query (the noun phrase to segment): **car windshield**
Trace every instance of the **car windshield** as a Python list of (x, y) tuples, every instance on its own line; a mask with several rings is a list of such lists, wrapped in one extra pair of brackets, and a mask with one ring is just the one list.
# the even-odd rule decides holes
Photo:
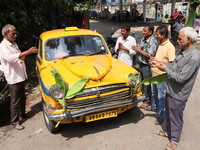
[(102, 40), (99, 36), (85, 35), (79, 35), (77, 36), (73, 36), (61, 37), (53, 39), (51, 39), (46, 42), (45, 51), (45, 56), (47, 60), (51, 60), (62, 59), (67, 57), (84, 55), (87, 56), (98, 54), (103, 54), (107, 53), (105, 46)]

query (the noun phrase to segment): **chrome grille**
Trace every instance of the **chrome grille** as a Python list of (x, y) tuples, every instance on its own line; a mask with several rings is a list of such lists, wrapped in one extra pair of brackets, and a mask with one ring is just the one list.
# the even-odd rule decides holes
[[(97, 88), (87, 89), (85, 90), (81, 93), (77, 95), (76, 94), (76, 98), (82, 97), (86, 97), (86, 99), (78, 101), (75, 101), (67, 102), (67, 107), (68, 109), (77, 108), (81, 108), (98, 105), (105, 103), (111, 103), (118, 100), (122, 100), (130, 98), (131, 92), (131, 91), (130, 87), (125, 85), (126, 84), (118, 84), (114, 85), (101, 87), (99, 87), (97, 91)], [(103, 94), (111, 92), (114, 92), (122, 89), (128, 89), (125, 91), (121, 91), (114, 94), (107, 95), (105, 96), (101, 96), (101, 95), (95, 98), (87, 98), (87, 96), (97, 95), (98, 93)]]

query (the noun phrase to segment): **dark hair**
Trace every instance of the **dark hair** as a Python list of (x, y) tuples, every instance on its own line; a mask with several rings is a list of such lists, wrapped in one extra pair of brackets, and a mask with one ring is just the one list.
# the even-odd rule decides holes
[(145, 27), (149, 28), (147, 29), (152, 32), (153, 35), (154, 31), (154, 26), (150, 24)]
[(120, 28), (123, 29), (124, 29), (129, 32), (130, 30), (130, 25), (126, 24), (125, 24)]
[(183, 16), (182, 15), (178, 15), (177, 18), (178, 20), (183, 18)]
[(165, 35), (166, 39), (168, 36), (168, 29), (166, 25), (160, 25), (160, 26), (156, 28), (156, 33), (158, 30), (161, 35)]

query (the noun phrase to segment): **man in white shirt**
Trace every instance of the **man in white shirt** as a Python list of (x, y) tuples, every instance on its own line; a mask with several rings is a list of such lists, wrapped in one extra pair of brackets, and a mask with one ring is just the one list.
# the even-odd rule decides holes
[(117, 40), (115, 47), (115, 51), (118, 52), (118, 59), (123, 62), (131, 66), (133, 65), (133, 55), (137, 54), (136, 53), (136, 51), (131, 48), (134, 45), (136, 45), (136, 39), (129, 35), (130, 33), (130, 27), (129, 25), (125, 25), (121, 27), (121, 32), (122, 36), (120, 36)]
[(8, 24), (4, 26), (2, 30), (2, 34), (4, 38), (0, 45), (0, 49), (1, 63), (4, 73), (6, 79), (9, 85), (11, 96), (10, 108), (11, 110), (11, 123), (14, 127), (15, 129), (20, 130), (24, 129), (24, 127), (20, 124), (19, 117), (25, 117), (25, 106), (26, 100), (25, 93), (24, 82), (27, 78), (26, 68), (25, 63), (24, 61), (26, 56), (33, 53), (37, 53), (37, 48), (33, 47), (32, 47), (28, 50), (23, 52), (22, 53), (15, 42), (17, 36), (16, 32), (16, 28), (12, 25)]

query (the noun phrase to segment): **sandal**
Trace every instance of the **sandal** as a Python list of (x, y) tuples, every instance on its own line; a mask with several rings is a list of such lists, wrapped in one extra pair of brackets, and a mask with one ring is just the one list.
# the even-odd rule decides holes
[(177, 146), (178, 143), (174, 141), (172, 141), (168, 143), (165, 148), (167, 150), (175, 150)]
[(159, 130), (155, 132), (157, 133), (156, 134), (163, 137), (168, 137), (168, 136), (167, 132)]
[(23, 125), (19, 124), (15, 124), (14, 127), (16, 130), (23, 130), (25, 127)]
[(144, 110), (148, 111), (152, 111), (155, 112), (157, 111), (151, 108), (153, 107), (150, 106), (148, 106), (144, 108)]
[(158, 117), (155, 122), (155, 125), (161, 125), (163, 123), (164, 119), (160, 117)]
[(149, 106), (151, 105), (144, 103), (138, 108), (144, 109), (148, 107)]

